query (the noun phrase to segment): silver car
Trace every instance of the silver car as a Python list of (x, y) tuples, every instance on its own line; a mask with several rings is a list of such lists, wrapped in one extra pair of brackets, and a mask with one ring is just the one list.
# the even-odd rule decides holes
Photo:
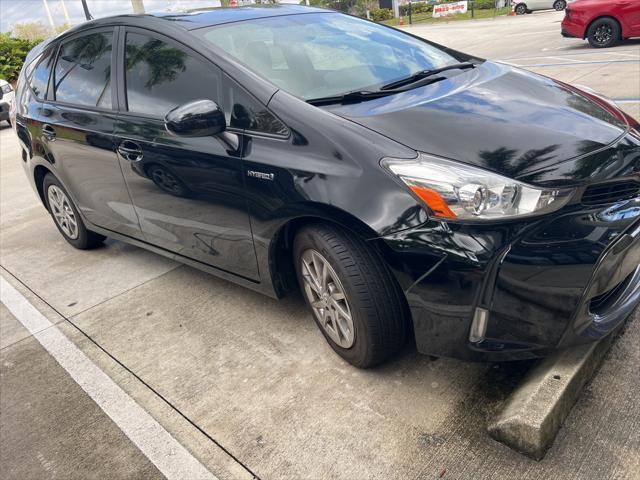
[(515, 13), (519, 15), (539, 10), (555, 9), (557, 11), (561, 11), (565, 9), (567, 5), (567, 0), (515, 0), (513, 3)]

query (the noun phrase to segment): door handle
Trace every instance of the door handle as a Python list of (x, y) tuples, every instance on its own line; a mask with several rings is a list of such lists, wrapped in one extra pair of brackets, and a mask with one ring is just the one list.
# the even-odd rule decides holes
[(143, 157), (143, 152), (141, 147), (136, 143), (129, 140), (125, 140), (118, 146), (117, 150), (120, 155), (125, 159), (129, 161), (136, 162), (140, 161)]
[(49, 141), (55, 141), (56, 137), (56, 133), (54, 128), (50, 125), (46, 124), (42, 126), (42, 133), (45, 138)]

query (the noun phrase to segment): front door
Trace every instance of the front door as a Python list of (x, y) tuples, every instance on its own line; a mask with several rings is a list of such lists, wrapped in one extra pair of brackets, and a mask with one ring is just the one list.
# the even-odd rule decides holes
[(173, 136), (166, 131), (163, 120), (168, 111), (181, 104), (198, 99), (208, 99), (221, 103), (221, 71), (203, 57), (171, 39), (143, 29), (127, 28), (123, 41), (124, 48), (123, 63), (118, 65), (125, 95), (116, 127), (117, 152), (144, 236), (148, 242), (181, 255), (254, 280), (259, 278), (245, 195), (240, 141), (229, 143), (218, 137), (188, 138)]
[(626, 30), (624, 34), (629, 37), (640, 37), (640, 6), (637, 1), (629, 0), (618, 0), (615, 4), (619, 12), (619, 16), (626, 25)]

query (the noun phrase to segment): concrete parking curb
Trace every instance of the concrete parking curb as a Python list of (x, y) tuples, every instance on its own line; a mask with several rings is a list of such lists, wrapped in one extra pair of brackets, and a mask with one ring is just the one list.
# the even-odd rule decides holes
[(489, 422), (488, 431), (492, 437), (519, 452), (538, 460), (543, 458), (576, 401), (583, 387), (592, 376), (606, 354), (616, 336), (616, 332), (596, 343), (584, 345), (558, 352), (542, 361), (530, 371), (506, 401), (504, 408)]

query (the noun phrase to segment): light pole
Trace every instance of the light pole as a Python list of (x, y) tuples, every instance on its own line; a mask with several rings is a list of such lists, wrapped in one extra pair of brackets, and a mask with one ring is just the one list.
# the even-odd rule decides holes
[(65, 22), (68, 26), (69, 25), (71, 24), (69, 14), (64, 0), (60, 0), (62, 6), (63, 14), (65, 18)]
[(144, 14), (145, 12), (144, 3), (143, 5), (143, 0), (131, 0), (134, 15), (135, 14)]
[(48, 20), (50, 26), (52, 30), (55, 28), (55, 27), (51, 13), (51, 12), (48, 5), (47, 0), (43, 0), (43, 3), (44, 7)]

